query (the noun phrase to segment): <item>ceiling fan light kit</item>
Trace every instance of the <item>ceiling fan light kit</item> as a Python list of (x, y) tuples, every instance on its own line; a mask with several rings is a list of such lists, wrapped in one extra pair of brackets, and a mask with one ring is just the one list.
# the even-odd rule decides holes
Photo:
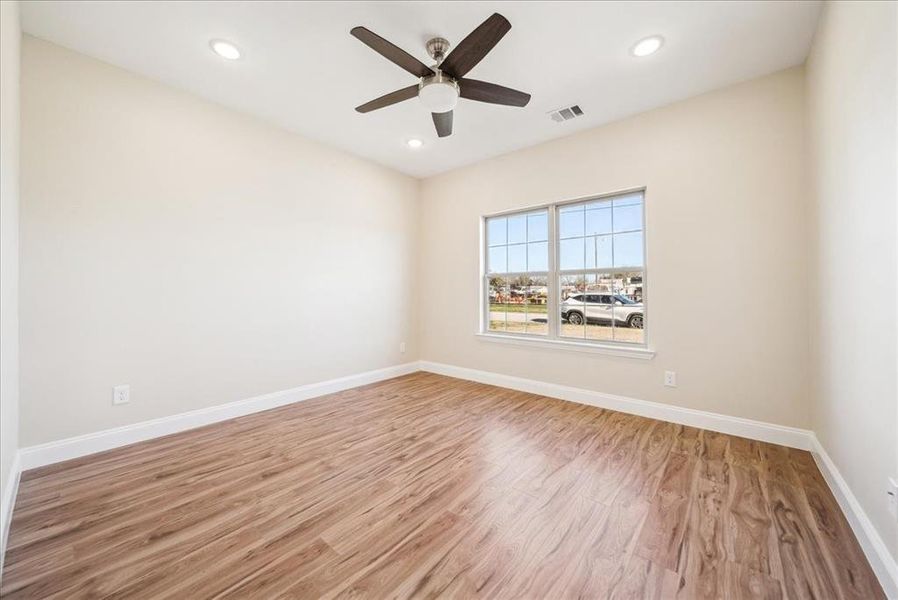
[(419, 85), (418, 97), (427, 110), (432, 113), (445, 113), (453, 110), (457, 104), (459, 96), (459, 87), (457, 83), (450, 78), (444, 76), (439, 70), (436, 75), (432, 77), (423, 79)]
[(510, 23), (500, 14), (494, 13), (464, 39), (452, 52), (448, 53), (450, 45), (446, 39), (438, 37), (430, 40), (426, 43), (427, 54), (437, 63), (430, 67), (378, 35), (363, 27), (356, 27), (351, 30), (352, 35), (392, 62), (419, 78), (418, 84), (389, 93), (357, 107), (358, 112), (365, 113), (410, 99), (416, 96), (430, 113), (439, 137), (446, 137), (452, 134), (453, 112), (460, 97), (487, 103), (521, 107), (526, 106), (530, 99), (529, 94), (487, 82), (463, 78), (467, 73), (482, 60), (511, 28)]

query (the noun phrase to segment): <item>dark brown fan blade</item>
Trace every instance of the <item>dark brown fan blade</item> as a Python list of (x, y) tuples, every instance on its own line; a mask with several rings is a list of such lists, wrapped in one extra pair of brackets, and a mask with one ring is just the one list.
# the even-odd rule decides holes
[(382, 96), (357, 107), (355, 110), (361, 113), (365, 113), (382, 108), (416, 97), (418, 93), (418, 85), (413, 85), (406, 88), (401, 89)]
[(494, 47), (511, 28), (510, 24), (507, 19), (495, 12), (458, 44), (440, 66), (442, 71), (457, 79), (462, 77), (484, 58), (489, 51)]
[(380, 54), (389, 60), (417, 77), (428, 77), (435, 74), (431, 69), (414, 57), (395, 45), (367, 29), (363, 27), (359, 26), (352, 29), (350, 33), (355, 37)]
[(459, 87), (459, 95), (463, 98), (482, 102), (512, 106), (522, 107), (527, 105), (531, 98), (530, 94), (518, 91), (513, 89), (490, 83), (472, 79), (461, 79), (458, 81)]
[(432, 116), (435, 127), (439, 137), (446, 137), (452, 134), (453, 116), (453, 111), (442, 113), (432, 113)]

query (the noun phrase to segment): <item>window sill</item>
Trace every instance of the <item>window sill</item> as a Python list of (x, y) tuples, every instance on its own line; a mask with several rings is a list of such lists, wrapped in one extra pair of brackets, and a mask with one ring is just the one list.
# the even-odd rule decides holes
[(534, 339), (521, 336), (493, 333), (481, 333), (474, 334), (480, 339), (487, 342), (509, 344), (535, 348), (541, 348), (599, 354), (643, 360), (651, 360), (655, 355), (655, 351), (642, 347), (628, 347), (616, 345), (599, 344), (547, 339)]

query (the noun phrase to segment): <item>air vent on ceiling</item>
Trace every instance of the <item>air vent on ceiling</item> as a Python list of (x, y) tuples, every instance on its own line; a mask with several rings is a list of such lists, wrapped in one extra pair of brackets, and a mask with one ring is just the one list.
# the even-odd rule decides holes
[(579, 105), (574, 105), (572, 106), (563, 108), (552, 111), (548, 113), (550, 117), (553, 121), (560, 122), (570, 120), (583, 115), (583, 112)]

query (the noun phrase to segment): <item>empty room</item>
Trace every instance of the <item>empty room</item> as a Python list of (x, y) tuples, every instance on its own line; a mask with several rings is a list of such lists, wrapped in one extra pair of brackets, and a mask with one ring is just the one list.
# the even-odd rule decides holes
[(0, 0), (0, 595), (4, 599), (418, 598), (611, 599), (898, 599), (898, 1), (329, 2)]

